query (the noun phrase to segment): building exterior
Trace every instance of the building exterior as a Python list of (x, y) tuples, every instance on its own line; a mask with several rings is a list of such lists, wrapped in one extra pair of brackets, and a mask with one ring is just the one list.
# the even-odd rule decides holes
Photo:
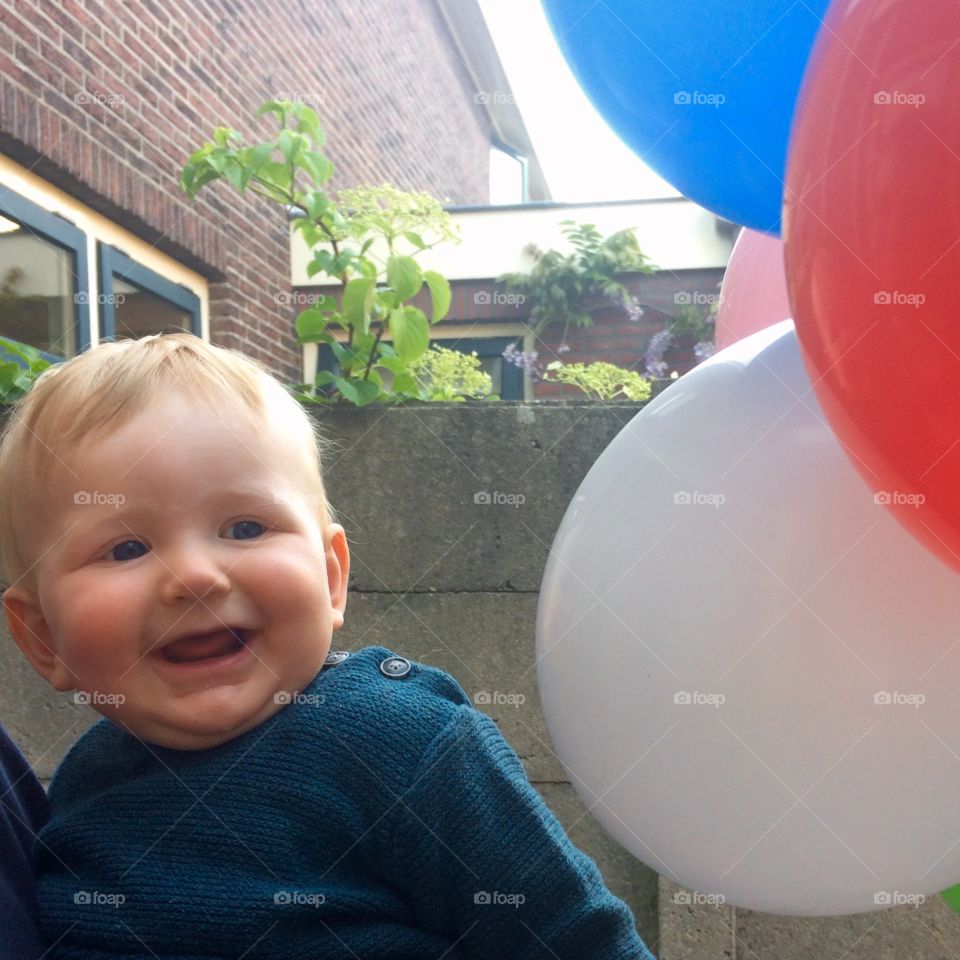
[(177, 185), (183, 162), (222, 124), (253, 135), (255, 108), (272, 96), (311, 104), (327, 131), (327, 151), (337, 168), (331, 187), (390, 181), (402, 189), (423, 189), (451, 204), (484, 204), (489, 201), (491, 164), (516, 170), (516, 200), (547, 198), (545, 183), (475, 0), (329, 0), (320, 4), (274, 0), (90, 0), (1, 0), (0, 5), (0, 335), (28, 342), (61, 359), (102, 339), (184, 328), (257, 358), (290, 383), (302, 381), (302, 350), (294, 342), (287, 225), (280, 211), (218, 183), (204, 192), (194, 206)]
[[(705, 315), (718, 303), (719, 286), (739, 228), (682, 197), (657, 200), (564, 204), (548, 202), (495, 206), (465, 206), (448, 208), (462, 242), (437, 246), (421, 257), (423, 267), (439, 271), (452, 282), (452, 304), (446, 319), (432, 328), (431, 337), (446, 346), (477, 352), (492, 378), (495, 392), (505, 399), (538, 399), (565, 394), (583, 397), (576, 388), (538, 381), (500, 356), (509, 343), (528, 354), (536, 350), (541, 367), (556, 359), (568, 364), (603, 360), (646, 375), (644, 356), (652, 336), (685, 310)], [(502, 274), (529, 271), (534, 261), (526, 250), (531, 243), (543, 251), (554, 249), (567, 253), (572, 249), (562, 232), (562, 220), (593, 224), (604, 235), (633, 228), (640, 248), (655, 269), (652, 274), (626, 274), (619, 278), (642, 310), (631, 315), (616, 303), (599, 301), (591, 307), (592, 327), (572, 328), (562, 348), (563, 330), (550, 325), (535, 339), (529, 319), (532, 305), (496, 281)], [(292, 281), (301, 310), (319, 294), (335, 292), (308, 275), (309, 251), (298, 233), (291, 240)], [(663, 357), (670, 371), (685, 372), (698, 362), (689, 343)], [(317, 350), (306, 365), (309, 370), (330, 365), (331, 357)], [(424, 294), (419, 305), (429, 308)]]

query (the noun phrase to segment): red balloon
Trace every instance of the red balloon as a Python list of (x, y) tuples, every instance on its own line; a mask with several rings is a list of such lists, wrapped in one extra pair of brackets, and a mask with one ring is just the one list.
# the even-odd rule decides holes
[(785, 258), (797, 332), (813, 386), (835, 432), (875, 494), (917, 538), (949, 564), (960, 570), (960, 98), (960, 4), (953, 0), (886, 0), (882, 3), (838, 0), (832, 5), (809, 64), (795, 118), (788, 160), (784, 218)]
[(783, 244), (779, 238), (746, 228), (740, 231), (723, 278), (715, 330), (716, 349), (720, 350), (755, 332), (792, 317), (788, 296), (783, 257)]

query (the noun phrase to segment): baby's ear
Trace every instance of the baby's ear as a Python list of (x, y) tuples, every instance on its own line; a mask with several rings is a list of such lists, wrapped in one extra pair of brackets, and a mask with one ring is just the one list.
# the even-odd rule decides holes
[(17, 645), (39, 675), (59, 691), (68, 691), (75, 688), (69, 673), (58, 656), (52, 634), (36, 597), (28, 590), (19, 586), (12, 586), (3, 593), (3, 603), (9, 629)]
[(338, 524), (330, 524), (326, 531), (326, 568), (333, 620), (333, 629), (336, 630), (343, 626), (346, 601), (350, 562), (349, 550), (343, 527)]

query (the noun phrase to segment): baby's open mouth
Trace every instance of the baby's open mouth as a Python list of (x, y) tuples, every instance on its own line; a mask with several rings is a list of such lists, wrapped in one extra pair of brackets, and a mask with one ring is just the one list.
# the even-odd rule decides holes
[(213, 659), (227, 656), (235, 652), (245, 645), (244, 629), (223, 629), (200, 635), (180, 638), (163, 647), (161, 653), (166, 660), (175, 663), (187, 663)]

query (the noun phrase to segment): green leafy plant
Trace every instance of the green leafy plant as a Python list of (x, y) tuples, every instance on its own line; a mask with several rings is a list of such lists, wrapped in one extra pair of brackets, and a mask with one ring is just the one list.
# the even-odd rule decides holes
[[(276, 137), (246, 146), (237, 130), (217, 127), (212, 139), (191, 155), (181, 174), (181, 187), (192, 200), (208, 184), (223, 177), (240, 191), (249, 191), (292, 212), (294, 228), (312, 249), (307, 275), (325, 275), (341, 288), (338, 297), (322, 295), (296, 318), (297, 343), (327, 343), (337, 360), (339, 372), (319, 371), (306, 399), (327, 403), (341, 398), (360, 406), (383, 400), (422, 399), (422, 389), (409, 366), (429, 349), (431, 325), (446, 316), (451, 298), (449, 283), (440, 273), (422, 269), (416, 258), (440, 242), (458, 240), (452, 221), (437, 200), (422, 192), (405, 193), (389, 185), (356, 187), (332, 196), (323, 189), (335, 167), (322, 151), (325, 135), (315, 111), (305, 104), (270, 100), (257, 109), (256, 116), (270, 115), (278, 122)], [(432, 308), (430, 320), (412, 301), (425, 286), (429, 291)], [(347, 332), (342, 342), (332, 332), (338, 327)]]
[(463, 401), (467, 398), (488, 399), (498, 399), (492, 392), (493, 387), (491, 378), (481, 367), (480, 361), (475, 351), (468, 354), (435, 345), (410, 364), (410, 371), (421, 388), (421, 399), (440, 401)]
[(601, 400), (623, 399), (637, 401), (649, 400), (651, 393), (650, 381), (634, 371), (625, 369), (604, 361), (598, 361), (587, 364), (578, 363), (564, 364), (560, 361), (553, 361), (547, 365), (542, 378), (544, 382), (553, 382), (573, 385), (587, 394)]
[(4, 355), (0, 363), (0, 403), (12, 403), (28, 393), (39, 376), (52, 364), (46, 360), (36, 348), (20, 342), (0, 337), (0, 354)]
[(573, 253), (565, 254), (555, 250), (544, 251), (532, 244), (525, 249), (536, 261), (530, 273), (507, 273), (497, 279), (508, 289), (526, 298), (530, 306), (530, 316), (536, 336), (549, 324), (563, 323), (562, 341), (565, 341), (571, 324), (581, 327), (592, 325), (591, 304), (599, 297), (621, 304), (631, 319), (638, 319), (643, 312), (622, 283), (616, 279), (617, 275), (630, 272), (652, 273), (654, 269), (640, 249), (633, 229), (621, 230), (605, 238), (594, 225), (565, 220), (561, 222), (564, 234), (574, 249)]

